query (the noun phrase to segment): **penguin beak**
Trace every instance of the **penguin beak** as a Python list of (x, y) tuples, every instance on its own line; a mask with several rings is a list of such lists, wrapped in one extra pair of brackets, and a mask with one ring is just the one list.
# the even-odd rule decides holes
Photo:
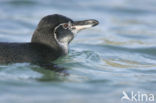
[(84, 29), (90, 28), (95, 26), (99, 24), (100, 23), (96, 20), (91, 19), (91, 20), (75, 21), (72, 23), (72, 28), (76, 33)]

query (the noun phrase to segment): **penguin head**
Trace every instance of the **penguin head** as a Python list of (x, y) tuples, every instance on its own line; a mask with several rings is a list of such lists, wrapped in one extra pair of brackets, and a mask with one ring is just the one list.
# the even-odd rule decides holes
[(86, 29), (97, 25), (99, 21), (91, 19), (90, 20), (74, 21), (71, 19), (62, 15), (56, 14), (53, 15), (45, 16), (46, 17), (42, 18), (37, 27), (34, 33), (32, 38), (32, 42), (37, 43), (41, 43), (51, 47), (54, 49), (60, 50), (61, 49), (64, 55), (68, 53), (68, 45), (73, 39), (75, 35), (75, 34), (84, 29)]

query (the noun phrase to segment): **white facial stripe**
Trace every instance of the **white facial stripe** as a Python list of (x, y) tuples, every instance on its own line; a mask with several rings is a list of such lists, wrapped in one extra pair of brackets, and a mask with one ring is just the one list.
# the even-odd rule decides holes
[(54, 28), (54, 32), (57, 31), (55, 30), (66, 23), (62, 23), (60, 24)]
[(58, 27), (62, 25), (63, 24), (60, 24), (54, 28), (54, 37), (57, 42), (58, 43), (59, 43), (56, 36), (56, 31)]
[(67, 54), (68, 52), (68, 43), (62, 43), (57, 40), (56, 33), (55, 31), (61, 26), (65, 24), (66, 23), (62, 23), (60, 24), (54, 28), (54, 37), (59, 46), (61, 46), (61, 48), (65, 50), (64, 53)]

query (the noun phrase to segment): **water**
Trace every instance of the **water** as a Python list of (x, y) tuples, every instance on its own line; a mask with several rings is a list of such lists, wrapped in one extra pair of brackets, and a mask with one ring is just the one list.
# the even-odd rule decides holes
[(0, 0), (0, 42), (30, 42), (32, 34), (37, 24), (42, 17), (46, 15), (57, 13), (68, 16), (75, 20), (90, 19), (97, 19), (101, 23), (96, 27), (79, 33), (72, 43), (70, 45), (70, 51), (69, 55), (58, 59), (55, 63), (66, 68), (69, 75), (65, 76), (65, 75), (46, 70), (43, 69), (35, 65), (30, 65), (29, 63), (4, 65), (0, 65), (0, 103), (119, 103), (121, 102), (120, 98), (123, 96), (122, 92), (126, 90), (130, 95), (131, 91), (145, 93), (150, 93), (156, 95), (156, 28), (156, 0), (85, 0), (66, 0), (62, 1), (54, 0)]

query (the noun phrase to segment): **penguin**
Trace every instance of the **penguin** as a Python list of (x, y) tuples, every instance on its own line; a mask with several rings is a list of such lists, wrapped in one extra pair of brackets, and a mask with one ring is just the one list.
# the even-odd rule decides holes
[(10, 43), (4, 42), (6, 43), (0, 42), (0, 64), (19, 63), (23, 63), (42, 64), (47, 64), (55, 60), (60, 57), (68, 54), (69, 50), (68, 51), (69, 45), (69, 43), (74, 39), (75, 35), (75, 34), (84, 29), (90, 28), (95, 26), (99, 23), (98, 21), (93, 19), (78, 21), (74, 21), (71, 19), (65, 16), (58, 14), (52, 14), (54, 15), (49, 15), (42, 18), (39, 23), (36, 29), (33, 34), (31, 41), (32, 42), (20, 43)]

